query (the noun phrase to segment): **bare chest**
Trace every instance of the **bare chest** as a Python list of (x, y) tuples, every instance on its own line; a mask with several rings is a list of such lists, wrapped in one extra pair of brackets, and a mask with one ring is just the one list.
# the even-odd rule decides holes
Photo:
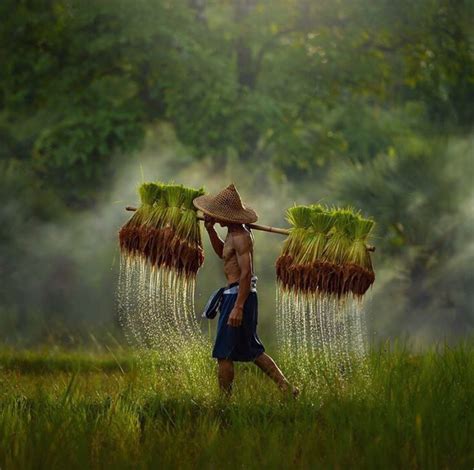
[(236, 253), (234, 248), (232, 244), (232, 241), (230, 237), (227, 237), (224, 242), (222, 254), (224, 261), (230, 260), (236, 256)]

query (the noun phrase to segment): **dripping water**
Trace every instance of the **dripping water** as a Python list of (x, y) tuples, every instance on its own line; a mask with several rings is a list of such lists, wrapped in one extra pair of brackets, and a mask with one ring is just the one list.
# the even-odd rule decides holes
[(320, 389), (336, 383), (343, 383), (357, 372), (366, 381), (369, 377), (367, 363), (367, 341), (365, 323), (365, 316), (362, 300), (349, 296), (339, 297), (319, 292), (307, 294), (284, 289), (277, 285), (276, 299), (277, 305), (277, 338), (283, 362), (295, 381)]
[(143, 257), (121, 254), (117, 296), (118, 304), (118, 320), (130, 345), (139, 351), (141, 359), (155, 358), (160, 361), (166, 361), (187, 377), (186, 383), (192, 384), (203, 376), (203, 369), (209, 366), (207, 341), (201, 334), (194, 307), (195, 278), (183, 276), (170, 269), (152, 267)]

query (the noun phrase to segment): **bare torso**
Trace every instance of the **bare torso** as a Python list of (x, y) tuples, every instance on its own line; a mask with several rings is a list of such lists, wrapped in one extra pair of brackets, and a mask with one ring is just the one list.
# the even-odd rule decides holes
[(251, 267), (252, 275), (254, 274), (253, 269), (253, 234), (242, 226), (241, 229), (233, 231), (229, 230), (223, 245), (222, 256), (224, 263), (224, 272), (229, 284), (235, 282), (239, 281), (241, 274), (241, 269), (240, 269), (235, 248), (236, 244), (247, 246), (251, 256)]

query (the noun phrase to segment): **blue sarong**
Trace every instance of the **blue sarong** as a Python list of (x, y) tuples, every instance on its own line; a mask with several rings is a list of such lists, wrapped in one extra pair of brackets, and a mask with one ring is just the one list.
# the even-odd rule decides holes
[(231, 284), (222, 292), (222, 299), (219, 306), (220, 315), (218, 321), (216, 338), (212, 354), (212, 357), (222, 359), (229, 359), (235, 361), (249, 362), (254, 360), (266, 350), (258, 337), (256, 330), (258, 319), (258, 301), (256, 289), (256, 282), (257, 278), (253, 276), (251, 290), (244, 304), (242, 324), (238, 327), (234, 327), (227, 324), (229, 316), (235, 304), (238, 295), (239, 283), (237, 282)]

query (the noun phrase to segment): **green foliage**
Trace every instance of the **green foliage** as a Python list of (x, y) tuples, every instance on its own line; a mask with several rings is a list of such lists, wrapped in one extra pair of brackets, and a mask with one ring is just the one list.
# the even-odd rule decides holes
[[(403, 345), (387, 343), (370, 351), (367, 373), (355, 376), (346, 386), (337, 382), (328, 383), (321, 396), (313, 386), (311, 372), (300, 386), (302, 391), (298, 401), (283, 397), (274, 384), (251, 364), (237, 366), (233, 398), (228, 401), (219, 396), (214, 362), (197, 350), (192, 364), (184, 364), (171, 357), (159, 356), (154, 359), (138, 358), (123, 351), (97, 355), (78, 353), (0, 352), (0, 465), (4, 468), (31, 468), (43, 465), (76, 468), (103, 467), (218, 468), (332, 468), (349, 466), (353, 468), (466, 468), (471, 464), (474, 454), (471, 431), (474, 421), (472, 390), (474, 383), (474, 353), (472, 341), (452, 348), (441, 345), (419, 354), (410, 353)], [(285, 371), (291, 379), (292, 369)]]
[(471, 102), (474, 93), (472, 44), (469, 40), (468, 4), (442, 0), (417, 2), (399, 7), (385, 0), (369, 7), (364, 0), (320, 3), (258, 0), (249, 4), (239, 0), (230, 3), (194, 5), (182, 0), (173, 3), (173, 8), (163, 0), (88, 2), (73, 3), (68, 0), (29, 3), (6, 0), (0, 8), (0, 14), (7, 19), (0, 29), (2, 73), (0, 80), (0, 125), (10, 152), (20, 148), (21, 158), (30, 160), (38, 175), (70, 202), (93, 199), (92, 187), (105, 181), (110, 173), (110, 154), (131, 152), (140, 147), (147, 124), (166, 119), (174, 125), (177, 136), (198, 157), (211, 156), (218, 164), (235, 154), (242, 160), (269, 160), (284, 177), (315, 176), (332, 161), (347, 157), (356, 162), (371, 159), (397, 145), (397, 132), (389, 118), (395, 110), (408, 104), (423, 110), (415, 116), (405, 113), (401, 120), (411, 119), (415, 128), (433, 124), (440, 133), (455, 126), (468, 130), (474, 121)]
[(473, 194), (472, 185), (472, 166), (470, 162), (473, 146), (472, 139), (453, 139), (446, 141), (436, 136), (428, 139), (414, 138), (401, 140), (400, 152), (381, 155), (374, 160), (358, 166), (345, 165), (335, 169), (331, 175), (329, 189), (337, 189), (340, 204), (351, 203), (371, 214), (377, 221), (377, 229), (374, 237), (377, 250), (384, 255), (376, 256), (379, 267), (397, 263), (393, 285), (392, 295), (406, 299), (408, 306), (399, 313), (399, 322), (404, 323), (414, 316), (430, 323), (437, 317), (433, 312), (439, 312), (440, 318), (454, 326), (462, 323), (461, 317), (465, 314), (466, 325), (472, 326), (471, 306), (472, 302), (466, 283), (472, 281), (472, 252), (467, 241), (472, 237), (472, 215), (469, 208)]

